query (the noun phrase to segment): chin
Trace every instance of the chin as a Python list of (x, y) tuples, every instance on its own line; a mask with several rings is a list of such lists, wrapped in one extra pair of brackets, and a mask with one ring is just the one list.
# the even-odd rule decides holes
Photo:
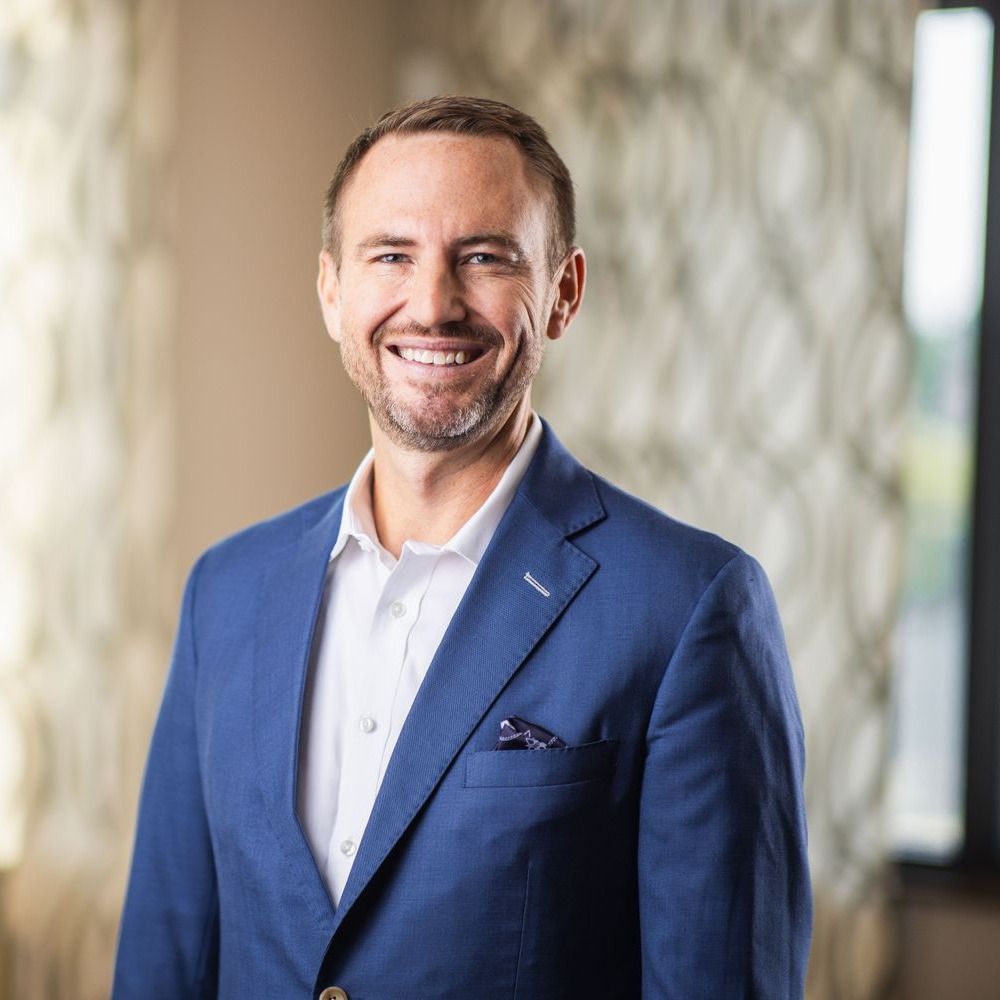
[(441, 428), (406, 426), (390, 421), (379, 422), (383, 432), (399, 446), (409, 450), (430, 453), (453, 451), (467, 444), (481, 436), (477, 428), (458, 433), (442, 433)]
[(385, 434), (397, 444), (408, 449), (426, 452), (442, 452), (455, 450), (482, 438), (497, 424), (497, 413), (483, 401), (463, 410), (439, 414), (417, 413), (398, 407), (392, 407), (375, 412), (377, 422)]

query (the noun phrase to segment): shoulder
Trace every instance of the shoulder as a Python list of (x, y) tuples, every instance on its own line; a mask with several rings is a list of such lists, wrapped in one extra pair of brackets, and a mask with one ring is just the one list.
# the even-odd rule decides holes
[(568, 540), (600, 566), (601, 589), (649, 608), (672, 609), (676, 615), (688, 614), (714, 581), (749, 585), (754, 577), (767, 581), (758, 563), (737, 545), (715, 533), (678, 520), (584, 467), (559, 441), (544, 420), (545, 433), (523, 488), (533, 504), (549, 522), (565, 531)]
[(595, 488), (606, 513), (604, 519), (574, 541), (607, 568), (616, 565), (640, 586), (656, 581), (658, 589), (667, 583), (673, 591), (689, 591), (692, 595), (702, 593), (725, 569), (725, 574), (762, 571), (755, 560), (734, 543), (717, 534), (673, 517), (597, 475), (592, 473)]
[(612, 603), (624, 617), (643, 621), (648, 641), (665, 640), (671, 648), (692, 622), (714, 623), (712, 627), (753, 644), (762, 635), (776, 638), (783, 635), (772, 586), (762, 565), (741, 547), (715, 533), (678, 520), (594, 474), (594, 484), (607, 516), (570, 541), (593, 559), (600, 568), (594, 579), (603, 601)]
[(295, 507), (248, 526), (214, 543), (200, 555), (189, 576), (189, 587), (196, 581), (202, 588), (205, 581), (212, 581), (238, 593), (262, 575), (275, 561), (280, 559), (307, 535), (314, 533), (318, 539), (332, 531), (330, 546), (335, 539), (340, 520), (340, 507), (347, 485), (342, 486), (313, 498)]
[(670, 652), (661, 662), (674, 664), (672, 675), (680, 686), (694, 684), (693, 690), (730, 698), (738, 685), (789, 710), (788, 718), (795, 721), (793, 685), (782, 625), (770, 582), (760, 563), (743, 549), (716, 534), (682, 522), (595, 476), (595, 484), (607, 511), (606, 519), (578, 541), (600, 565), (604, 598), (614, 600), (616, 609), (643, 623), (642, 642)]

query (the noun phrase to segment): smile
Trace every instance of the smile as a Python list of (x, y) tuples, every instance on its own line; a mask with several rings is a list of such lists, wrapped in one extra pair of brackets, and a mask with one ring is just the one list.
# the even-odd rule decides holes
[(400, 346), (391, 349), (400, 357), (406, 360), (432, 366), (459, 366), (467, 363), (480, 355), (481, 351), (466, 350), (452, 351), (433, 351)]

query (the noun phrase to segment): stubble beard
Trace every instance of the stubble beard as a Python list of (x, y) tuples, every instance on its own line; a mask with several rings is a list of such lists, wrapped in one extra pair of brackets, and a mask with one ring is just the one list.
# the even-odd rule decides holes
[[(485, 383), (472, 401), (464, 405), (448, 404), (447, 397), (456, 390), (447, 385), (427, 384), (422, 388), (422, 398), (415, 402), (405, 402), (395, 395), (377, 360), (381, 342), (387, 334), (401, 332), (385, 330), (373, 340), (374, 358), (366, 357), (354, 347), (354, 338), (344, 337), (340, 344), (342, 362), (346, 373), (365, 400), (371, 414), (380, 429), (396, 444), (408, 450), (431, 452), (452, 451), (483, 437), (492, 429), (502, 425), (529, 388), (540, 367), (543, 353), (541, 338), (532, 336), (522, 338), (518, 352), (506, 373)], [(496, 330), (467, 329), (461, 331), (487, 346), (503, 343)]]

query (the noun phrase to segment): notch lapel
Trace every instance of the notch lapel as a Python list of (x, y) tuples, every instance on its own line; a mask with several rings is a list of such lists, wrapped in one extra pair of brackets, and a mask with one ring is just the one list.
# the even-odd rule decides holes
[(324, 588), (329, 556), (339, 531), (345, 489), (331, 500), (330, 509), (275, 560), (261, 585), (256, 613), (253, 686), (255, 764), (264, 799), (265, 813), (296, 884), (302, 889), (310, 909), (327, 933), (333, 918), (333, 906), (297, 816), (296, 795), (301, 716), (311, 644)]
[(334, 932), (423, 806), (466, 741), (506, 685), (598, 566), (566, 537), (605, 516), (591, 476), (564, 451), (547, 427), (541, 443), (520, 487), (486, 551), (434, 657), (399, 736), (350, 875), (336, 911)]

